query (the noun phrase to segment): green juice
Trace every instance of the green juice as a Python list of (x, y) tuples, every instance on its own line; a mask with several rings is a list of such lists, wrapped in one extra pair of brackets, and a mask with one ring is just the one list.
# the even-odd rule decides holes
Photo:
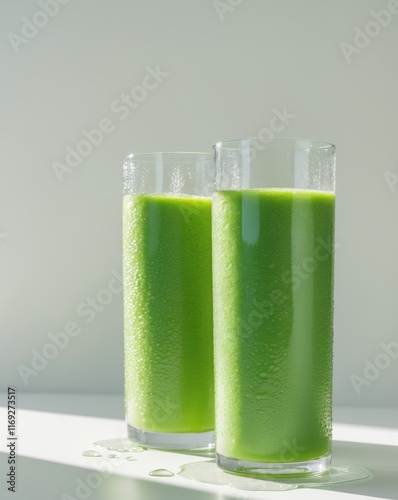
[(187, 433), (202, 432), (214, 429), (213, 344), (211, 249), (211, 200), (206, 198), (172, 195), (143, 195), (125, 195), (123, 202), (123, 259), (124, 281), (125, 367), (126, 412), (128, 424), (138, 429), (156, 432)]
[(213, 248), (216, 399), (216, 446), (218, 454), (235, 459), (267, 463), (296, 462), (310, 460), (330, 453), (331, 438), (333, 299), (334, 194), (320, 191), (285, 189), (251, 189), (239, 191), (219, 191), (213, 195)]

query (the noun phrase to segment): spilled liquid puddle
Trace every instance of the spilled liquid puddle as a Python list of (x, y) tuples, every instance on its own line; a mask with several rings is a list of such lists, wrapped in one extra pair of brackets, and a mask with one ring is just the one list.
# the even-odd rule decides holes
[(169, 471), (166, 469), (157, 469), (152, 471), (147, 475), (154, 477), (173, 477), (175, 474), (173, 472)]
[(102, 457), (102, 455), (96, 451), (92, 450), (87, 450), (83, 452), (82, 451), (82, 456), (89, 457)]
[(147, 448), (137, 445), (133, 442), (128, 439), (124, 438), (120, 438), (116, 439), (110, 439), (97, 441), (93, 443), (96, 446), (98, 446), (110, 451), (125, 452), (132, 452), (136, 453), (145, 451)]
[(272, 480), (253, 478), (231, 474), (223, 471), (216, 465), (215, 461), (203, 461), (185, 464), (187, 465), (182, 466), (178, 475), (187, 479), (208, 484), (228, 486), (237, 489), (251, 491), (285, 491), (300, 488), (306, 488), (328, 486), (366, 479), (372, 477), (371, 473), (363, 467), (346, 465), (342, 466), (332, 466), (328, 472), (319, 476), (296, 478), (277, 478)]
[[(106, 455), (107, 458), (112, 459), (120, 459), (129, 461), (133, 462), (138, 460), (135, 456), (131, 455), (126, 456), (125, 453), (140, 453), (146, 450), (146, 448), (138, 445), (128, 439), (122, 438), (116, 439), (109, 439), (105, 440), (97, 441), (92, 444), (95, 446), (100, 447), (107, 451), (119, 452), (117, 453), (111, 453)], [(105, 456), (97, 451), (93, 450), (87, 450), (82, 452), (82, 456), (94, 458)]]

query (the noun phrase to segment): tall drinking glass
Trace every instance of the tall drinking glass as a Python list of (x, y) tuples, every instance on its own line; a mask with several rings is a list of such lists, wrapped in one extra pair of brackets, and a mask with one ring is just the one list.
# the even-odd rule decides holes
[(129, 438), (146, 446), (173, 449), (209, 448), (213, 445), (214, 413), (211, 229), (212, 156), (205, 153), (152, 153), (130, 155), (124, 162), (123, 236), (124, 310), (125, 346), (125, 404)]
[(216, 448), (218, 465), (225, 470), (243, 474), (288, 475), (323, 472), (329, 468), (331, 453), (332, 414), (333, 275), (334, 253), (335, 148), (332, 144), (304, 139), (274, 139), (266, 144), (262, 137), (218, 143), (214, 146), (216, 167), (216, 190), (213, 197), (213, 252), (216, 424)]

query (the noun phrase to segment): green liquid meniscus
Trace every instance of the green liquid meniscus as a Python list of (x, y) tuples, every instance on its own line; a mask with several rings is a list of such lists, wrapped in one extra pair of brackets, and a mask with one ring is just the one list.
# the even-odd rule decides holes
[(211, 199), (184, 195), (150, 194), (134, 195), (125, 195), (123, 201), (123, 255), (124, 289), (125, 357), (125, 382), (126, 412), (128, 424), (138, 429), (156, 432), (189, 433), (214, 430), (213, 331), (212, 308)]
[(213, 198), (213, 232), (214, 320), (216, 387), (216, 448), (218, 453), (229, 458), (265, 463), (306, 461), (330, 454), (331, 438), (333, 303), (334, 224), (334, 194), (328, 191), (281, 189), (252, 189), (237, 191), (218, 191)]

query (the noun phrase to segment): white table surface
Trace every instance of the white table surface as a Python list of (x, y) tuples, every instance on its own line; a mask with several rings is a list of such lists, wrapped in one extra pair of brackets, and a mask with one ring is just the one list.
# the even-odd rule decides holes
[[(104, 455), (98, 459), (81, 456), (84, 450), (95, 449), (92, 442), (105, 439), (126, 437), (126, 428), (123, 416), (123, 396), (104, 395), (18, 394), (17, 433), (17, 494), (8, 492), (6, 481), (8, 450), (6, 445), (7, 427), (6, 394), (0, 394), (0, 461), (1, 465), (0, 486), (0, 499), (45, 500), (49, 499), (72, 500), (153, 500), (205, 500), (234, 499), (247, 500), (260, 498), (266, 500), (347, 500), (398, 499), (398, 408), (336, 408), (334, 412), (334, 429), (333, 462), (337, 465), (360, 465), (370, 470), (373, 475), (371, 479), (355, 483), (342, 484), (326, 488), (302, 488), (289, 491), (265, 492), (240, 490), (226, 485), (220, 486), (196, 482), (177, 475), (172, 477), (152, 477), (147, 474), (152, 470), (162, 468), (177, 473), (183, 464), (210, 459), (206, 457), (150, 450), (134, 454), (138, 461), (130, 461), (120, 458), (108, 458), (109, 451), (98, 449)], [(90, 488), (79, 487), (82, 483), (91, 484)], [(103, 470), (112, 470), (105, 478)]]

